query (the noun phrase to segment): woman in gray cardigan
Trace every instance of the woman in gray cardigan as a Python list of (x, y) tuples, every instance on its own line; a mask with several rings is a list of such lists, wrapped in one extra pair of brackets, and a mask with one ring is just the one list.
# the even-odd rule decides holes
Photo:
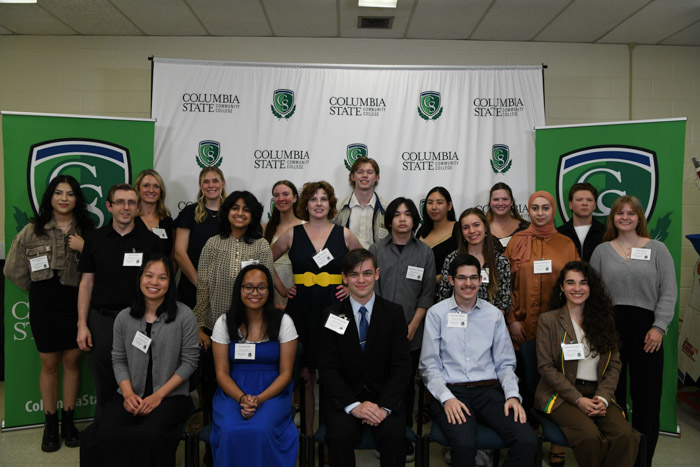
[(192, 404), (189, 394), (189, 378), (196, 369), (199, 355), (198, 326), (193, 314), (188, 307), (176, 301), (176, 287), (171, 281), (173, 274), (170, 260), (162, 254), (147, 258), (139, 273), (138, 291), (133, 306), (122, 311), (115, 320), (112, 356), (113, 366), (121, 397), (115, 397), (107, 406), (98, 420), (85, 430), (81, 439), (81, 465), (112, 466), (174, 466), (176, 449), (185, 423), (191, 411)]

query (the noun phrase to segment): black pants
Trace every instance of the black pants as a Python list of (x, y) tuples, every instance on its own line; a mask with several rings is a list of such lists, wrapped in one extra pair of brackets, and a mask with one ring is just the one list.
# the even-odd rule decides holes
[(627, 370), (629, 369), (630, 386), (629, 391), (633, 405), (632, 426), (647, 437), (647, 465), (652, 465), (652, 460), (658, 439), (660, 422), (659, 417), (661, 406), (664, 355), (663, 350), (663, 345), (655, 352), (648, 353), (644, 351), (644, 338), (654, 323), (654, 315), (652, 311), (630, 306), (617, 305), (615, 309), (616, 328), (620, 336), (620, 357), (622, 364), (620, 376), (615, 396), (617, 401), (623, 409), (627, 407)]
[(103, 409), (106, 405), (115, 395), (118, 386), (114, 374), (111, 355), (113, 339), (113, 328), (116, 315), (107, 313), (101, 313), (91, 307), (88, 316), (88, 327), (91, 333), (93, 346), (91, 351), (86, 352), (87, 360), (92, 376), (97, 397), (94, 416), (96, 422), (101, 415)]
[(467, 417), (466, 423), (453, 425), (449, 423), (443, 407), (439, 400), (433, 399), (431, 406), (433, 422), (437, 423), (449, 442), (452, 465), (461, 467), (465, 466), (470, 467), (474, 466), (477, 449), (476, 443), (477, 439), (476, 431), (478, 422), (491, 428), (506, 442), (509, 448), (508, 456), (502, 466), (507, 467), (519, 467), (531, 465), (537, 449), (537, 441), (533, 431), (528, 423), (514, 422), (512, 410), (507, 417), (504, 413), (505, 397), (499, 385), (471, 388), (461, 386), (447, 385), (455, 397), (466, 405), (472, 415)]
[(404, 395), (404, 406), (406, 414), (406, 425), (411, 429), (413, 425), (413, 409), (415, 396), (416, 380), (416, 374), (420, 358), (421, 349), (418, 349), (410, 351), (411, 361), (411, 371), (407, 388)]

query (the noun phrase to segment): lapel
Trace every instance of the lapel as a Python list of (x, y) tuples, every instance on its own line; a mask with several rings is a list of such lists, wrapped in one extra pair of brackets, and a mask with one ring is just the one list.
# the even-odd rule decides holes
[(340, 312), (345, 314), (349, 321), (345, 334), (341, 337), (348, 347), (350, 352), (360, 361), (363, 359), (363, 352), (359, 343), (360, 339), (359, 338), (358, 325), (355, 319), (353, 310), (349, 298), (341, 302)]
[[(559, 344), (564, 343), (569, 344), (574, 343), (578, 343), (577, 337), (567, 308), (563, 307), (559, 309), (559, 322), (562, 330), (562, 334), (559, 338)], [(572, 375), (575, 381), (576, 377), (578, 364), (578, 360), (564, 360), (563, 350), (560, 348), (562, 364), (568, 377)]]
[(374, 346), (373, 345), (376, 340), (375, 337), (377, 333), (380, 326), (380, 322), (382, 315), (382, 308), (379, 297), (375, 294), (375, 298), (374, 305), (370, 322), (368, 332), (367, 340), (364, 353), (367, 354), (370, 350), (370, 346)]

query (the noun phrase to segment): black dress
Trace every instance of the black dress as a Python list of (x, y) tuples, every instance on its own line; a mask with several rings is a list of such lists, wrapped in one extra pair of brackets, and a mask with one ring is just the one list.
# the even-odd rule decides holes
[[(162, 251), (166, 256), (170, 257), (172, 253), (174, 244), (174, 220), (169, 216), (164, 217), (166, 218), (160, 220), (157, 227), (165, 231), (166, 238), (159, 237), (161, 244)], [(139, 215), (135, 219), (136, 226), (148, 230), (148, 228)]]
[(48, 353), (77, 348), (77, 325), (78, 315), (77, 310), (78, 288), (60, 284), (57, 273), (53, 278), (41, 281), (31, 282), (29, 292), (30, 314), (30, 323), (35, 343), (39, 352)]

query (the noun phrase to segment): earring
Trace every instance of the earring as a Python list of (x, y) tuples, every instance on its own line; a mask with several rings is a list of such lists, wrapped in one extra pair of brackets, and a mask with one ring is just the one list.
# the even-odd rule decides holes
[(564, 301), (565, 300), (565, 296), (563, 292), (563, 291), (560, 290), (560, 292), (559, 296), (561, 301)]

